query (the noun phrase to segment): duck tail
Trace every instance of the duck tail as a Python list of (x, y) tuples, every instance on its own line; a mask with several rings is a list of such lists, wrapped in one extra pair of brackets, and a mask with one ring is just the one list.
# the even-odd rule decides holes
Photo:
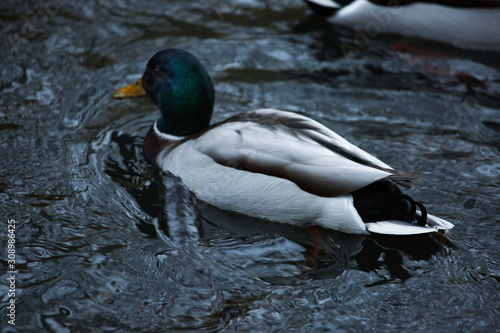
[(453, 228), (454, 226), (453, 224), (445, 220), (433, 215), (428, 214), (427, 217), (427, 225), (431, 227), (437, 228), (440, 230), (448, 230)]
[(368, 231), (373, 233), (391, 235), (412, 235), (428, 233), (451, 229), (455, 226), (448, 221), (427, 213), (427, 211), (423, 204), (414, 200), (409, 196), (401, 192), (396, 185), (386, 181), (373, 183), (352, 193), (355, 207), (365, 224)]
[(416, 202), (408, 196), (404, 195), (411, 204), (413, 208), (414, 220), (409, 222), (408, 221), (390, 220), (366, 223), (366, 227), (369, 232), (388, 235), (413, 235), (430, 233), (448, 230), (454, 227), (452, 223), (433, 215), (427, 213), (425, 207), (420, 202)]
[(331, 0), (305, 0), (306, 4), (318, 15), (324, 17), (328, 17), (333, 15), (342, 7), (339, 4)]
[(366, 227), (369, 232), (373, 233), (389, 235), (414, 235), (430, 233), (448, 230), (454, 227), (453, 224), (438, 217), (428, 214), (427, 217), (427, 224), (423, 226), (419, 224), (413, 224), (406, 222), (394, 220), (382, 221), (366, 223)]

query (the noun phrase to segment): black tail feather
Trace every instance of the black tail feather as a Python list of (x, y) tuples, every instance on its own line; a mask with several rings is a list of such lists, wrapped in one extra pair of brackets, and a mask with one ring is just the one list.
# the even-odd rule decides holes
[[(397, 220), (412, 223), (416, 222), (417, 224), (426, 226), (427, 214), (425, 207), (419, 202), (415, 202), (412, 198), (407, 195), (402, 193), (400, 189), (394, 184), (388, 181), (382, 181), (373, 183), (352, 193), (354, 201), (354, 205), (360, 216), (365, 223), (390, 220)], [(417, 214), (417, 207), (420, 211), (420, 215)]]

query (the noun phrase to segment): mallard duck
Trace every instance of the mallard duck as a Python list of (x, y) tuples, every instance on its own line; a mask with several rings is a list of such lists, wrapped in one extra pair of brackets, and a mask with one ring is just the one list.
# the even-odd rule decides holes
[(368, 46), (370, 39), (381, 33), (399, 34), (409, 36), (451, 44), (458, 47), (471, 49), (500, 51), (500, 1), (495, 0), (364, 0), (342, 1), (343, 6), (331, 0), (304, 0), (318, 15), (333, 17), (329, 20), (334, 24), (354, 29), (357, 33), (356, 39), (359, 44), (355, 47), (363, 48)]
[(451, 223), (427, 213), (425, 207), (400, 191), (398, 185), (410, 187), (415, 176), (395, 170), (383, 162), (352, 144), (325, 126), (305, 116), (290, 112), (271, 109), (260, 109), (236, 115), (224, 121), (210, 125), (214, 102), (214, 86), (204, 67), (193, 54), (173, 47), (159, 52), (149, 60), (145, 74), (137, 82), (113, 92), (112, 98), (147, 96), (160, 108), (161, 116), (151, 127), (145, 138), (144, 151), (146, 159), (157, 168), (180, 177), (187, 187), (201, 200), (218, 208), (268, 220), (302, 226), (315, 225), (347, 233), (360, 234), (376, 233), (402, 235), (426, 233), (453, 228)]

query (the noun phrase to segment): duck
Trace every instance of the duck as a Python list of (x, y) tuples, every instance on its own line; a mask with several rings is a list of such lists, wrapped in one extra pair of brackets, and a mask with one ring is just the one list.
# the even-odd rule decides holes
[(500, 51), (500, 1), (496, 0), (479, 0), (475, 1), (459, 0), (364, 0), (342, 1), (343, 5), (331, 0), (304, 0), (309, 7), (319, 16), (330, 17), (329, 21), (335, 25), (346, 27), (356, 31), (355, 39), (357, 48), (363, 48), (368, 46), (370, 39), (381, 33), (402, 35), (449, 44), (459, 48), (484, 51)]
[(145, 158), (157, 169), (177, 176), (198, 199), (219, 209), (273, 222), (286, 223), (297, 226), (317, 226), (350, 234), (363, 234), (412, 235), (447, 231), (452, 228), (454, 224), (427, 213), (425, 206), (402, 192), (400, 187), (412, 188), (416, 175), (396, 170), (348, 141), (324, 125), (304, 115), (292, 112), (273, 109), (260, 109), (237, 114), (218, 123), (210, 124), (215, 98), (213, 82), (203, 65), (192, 53), (176, 48), (169, 48), (156, 53), (149, 61), (142, 77), (136, 82), (113, 92), (111, 97), (119, 99), (146, 96), (160, 109), (161, 115), (151, 126), (145, 137), (143, 148)]

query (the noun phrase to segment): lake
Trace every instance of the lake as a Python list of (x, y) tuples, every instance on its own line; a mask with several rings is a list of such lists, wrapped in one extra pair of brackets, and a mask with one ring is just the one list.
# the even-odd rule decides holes
[[(0, 283), (2, 332), (169, 332), (173, 331), (328, 332), (424, 331), (429, 332), (495, 332), (499, 328), (500, 118), (500, 52), (472, 50), (411, 37), (378, 34), (359, 47), (356, 32), (315, 16), (302, 1), (165, 1), (97, 0), (82, 2), (66, 1), (6, 1), (0, 5), (0, 70), (0, 194), (2, 278)], [(422, 178), (408, 194), (425, 204), (429, 212), (456, 224), (446, 235), (410, 237), (354, 236), (316, 228), (301, 228), (258, 220), (220, 211), (196, 200), (175, 177), (159, 175), (143, 158), (142, 143), (147, 130), (160, 114), (148, 99), (112, 100), (111, 92), (140, 78), (151, 55), (168, 46), (189, 50), (201, 60), (214, 81), (216, 98), (213, 122), (256, 108), (275, 108), (298, 112), (317, 120), (395, 168), (419, 174)], [(182, 242), (162, 238), (155, 226), (163, 222), (182, 223), (186, 218), (201, 222), (201, 241)], [(15, 266), (9, 267), (8, 239), (15, 239)], [(8, 304), (15, 299), (15, 326), (8, 324)], [(8, 270), (15, 269), (15, 296), (9, 297), (10, 283)], [(15, 233), (8, 233), (8, 224), (14, 219)]]

